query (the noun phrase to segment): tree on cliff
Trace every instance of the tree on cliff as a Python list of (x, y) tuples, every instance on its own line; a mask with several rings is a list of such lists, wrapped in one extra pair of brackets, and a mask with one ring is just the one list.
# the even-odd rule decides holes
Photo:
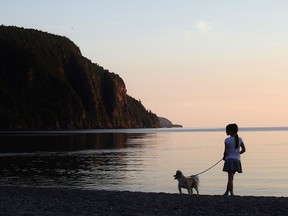
[(0, 106), (0, 130), (64, 129), (103, 128), (130, 128), (159, 127), (159, 121), (157, 117), (154, 113), (147, 111), (141, 103), (130, 96), (126, 94), (126, 87), (124, 82), (119, 75), (110, 72), (97, 64), (93, 63), (82, 55), (79, 48), (71, 41), (65, 37), (54, 35), (36, 30), (13, 27), (0, 26), (0, 91), (1, 95)]

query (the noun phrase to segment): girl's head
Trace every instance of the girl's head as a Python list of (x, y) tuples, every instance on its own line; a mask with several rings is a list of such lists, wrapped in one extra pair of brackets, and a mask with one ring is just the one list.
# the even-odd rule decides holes
[(237, 132), (238, 132), (238, 128), (237, 124), (230, 124), (226, 126), (226, 131), (227, 135), (228, 135), (232, 136), (231, 135), (235, 137), (235, 141), (236, 141), (235, 145), (235, 149), (237, 149), (239, 146), (239, 138)]
[(230, 135), (233, 135), (237, 134), (238, 130), (238, 128), (237, 124), (230, 124), (226, 126), (226, 133)]

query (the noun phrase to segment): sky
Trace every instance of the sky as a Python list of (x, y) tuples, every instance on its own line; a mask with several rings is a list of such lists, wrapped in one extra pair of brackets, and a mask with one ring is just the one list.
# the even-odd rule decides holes
[(82, 55), (112, 72), (120, 75), (126, 84), (127, 94), (142, 102), (145, 107), (159, 116), (166, 117), (174, 123), (189, 127), (197, 128), (224, 127), (229, 123), (235, 122), (241, 127), (288, 126), (288, 60), (288, 0), (243, 0), (239, 1), (223, 0), (81, 0), (51, 0), (47, 1), (33, 0), (0, 0), (0, 24), (31, 28), (68, 37), (80, 48)]

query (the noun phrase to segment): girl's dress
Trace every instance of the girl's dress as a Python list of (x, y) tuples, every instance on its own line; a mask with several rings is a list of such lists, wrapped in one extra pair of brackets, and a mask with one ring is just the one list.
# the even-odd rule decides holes
[(229, 137), (225, 139), (225, 143), (228, 145), (227, 154), (225, 158), (225, 162), (223, 167), (223, 171), (226, 172), (235, 172), (242, 173), (242, 167), (240, 157), (240, 145), (243, 141), (241, 137), (239, 137), (239, 144), (238, 148), (235, 148), (236, 144), (236, 138), (232, 136)]

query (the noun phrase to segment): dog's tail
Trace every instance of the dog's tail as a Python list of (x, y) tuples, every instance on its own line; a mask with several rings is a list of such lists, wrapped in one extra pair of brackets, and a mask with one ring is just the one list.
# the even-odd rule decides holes
[(200, 181), (198, 175), (191, 175), (190, 177), (194, 180), (197, 185), (199, 185)]

